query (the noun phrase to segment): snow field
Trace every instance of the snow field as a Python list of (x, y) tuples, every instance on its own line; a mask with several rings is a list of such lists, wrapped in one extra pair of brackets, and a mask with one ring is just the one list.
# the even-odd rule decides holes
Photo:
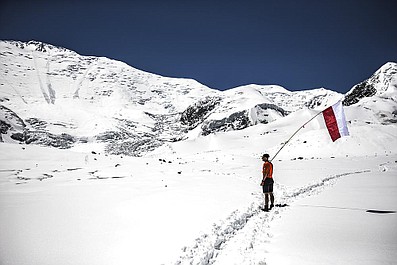
[(266, 259), (267, 264), (394, 264), (397, 258), (397, 217), (396, 213), (388, 214), (376, 214), (365, 212), (370, 210), (396, 211), (397, 171), (397, 156), (367, 157), (358, 158), (354, 160), (347, 159), (343, 163), (350, 167), (365, 169), (362, 173), (349, 175), (341, 177), (331, 189), (326, 189), (318, 195), (304, 198), (293, 203), (289, 210), (285, 212), (281, 218), (273, 222), (271, 229), (272, 233), (272, 242), (268, 245)]
[[(292, 264), (298, 259), (305, 263), (325, 263), (348, 260), (350, 264), (361, 264), (360, 255), (372, 262), (377, 256), (384, 264), (396, 257), (391, 250), (397, 246), (394, 239), (396, 215), (376, 215), (352, 209), (372, 209), (395, 210), (395, 198), (390, 195), (396, 193), (395, 166), (396, 156), (382, 156), (274, 161), (276, 182), (275, 191), (276, 203), (288, 203), (291, 207), (275, 208), (269, 214), (259, 210), (263, 200), (259, 184), (261, 163), (257, 156), (222, 152), (213, 147), (222, 147), (223, 142), (234, 143), (228, 139), (214, 135), (218, 140), (209, 141), (207, 146), (200, 144), (194, 149), (194, 144), (188, 143), (193, 149), (185, 149), (181, 145), (167, 155), (160, 157), (135, 158), (76, 152), (32, 146), (1, 144), (0, 221), (4, 228), (0, 232), (0, 252), (3, 264), (110, 264), (129, 264), (133, 263), (158, 264)], [(344, 251), (340, 258), (331, 256), (325, 249), (335, 249), (335, 255), (340, 255), (339, 246), (354, 249), (355, 252)], [(346, 238), (353, 226), (356, 231), (350, 243), (340, 242), (340, 238)], [(372, 180), (375, 176), (377, 188), (371, 192)], [(306, 249), (308, 255), (301, 255), (302, 248)], [(231, 149), (241, 144), (229, 144)], [(307, 245), (319, 251), (309, 251)], [(324, 236), (330, 239), (325, 244)], [(354, 226), (355, 220), (359, 220), (358, 225)]]
[[(113, 263), (120, 264), (141, 263), (156, 264), (177, 258), (176, 254), (190, 239), (212, 227), (214, 220), (225, 219), (236, 207), (241, 207), (250, 202), (252, 183), (229, 177), (230, 173), (220, 173), (214, 178), (212, 167), (203, 161), (197, 162), (152, 159), (108, 156), (89, 153), (82, 153), (32, 146), (24, 146), (3, 144), (1, 149), (2, 155), (0, 220), (5, 229), (1, 231), (1, 256), (6, 264), (28, 264), (32, 262), (42, 264), (106, 264)], [(53, 176), (42, 180), (44, 174)]]

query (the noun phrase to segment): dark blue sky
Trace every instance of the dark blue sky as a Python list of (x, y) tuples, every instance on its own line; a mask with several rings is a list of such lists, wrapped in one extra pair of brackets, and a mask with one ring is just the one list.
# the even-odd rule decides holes
[(165, 76), (192, 78), (210, 87), (222, 90), (246, 84), (279, 84), (290, 90), (300, 90), (322, 87), (345, 93), (355, 84), (367, 78), (384, 63), (397, 60), (397, 1), (393, 0), (301, 0), (224, 1), (210, 0), (193, 1), (155, 0), (110, 1), (98, 0), (89, 1), (79, 0), (2, 0), (0, 4), (0, 39), (29, 41), (38, 40), (73, 50), (83, 55), (103, 56), (119, 60), (139, 69)]

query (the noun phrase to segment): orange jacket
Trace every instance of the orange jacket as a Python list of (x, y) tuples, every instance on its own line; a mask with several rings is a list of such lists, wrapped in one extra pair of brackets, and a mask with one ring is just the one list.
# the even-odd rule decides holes
[(263, 164), (263, 171), (262, 169), (264, 179), (265, 177), (268, 178), (272, 178), (273, 170), (273, 166), (271, 162), (267, 161)]

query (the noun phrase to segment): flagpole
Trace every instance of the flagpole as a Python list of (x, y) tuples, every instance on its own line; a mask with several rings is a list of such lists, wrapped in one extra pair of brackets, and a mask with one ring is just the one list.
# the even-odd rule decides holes
[(323, 112), (324, 111), (321, 111), (318, 113), (305, 123), (295, 131), (292, 135), (283, 145), (273, 157), (270, 161), (271, 163), (280, 152), (294, 136), (307, 124)]

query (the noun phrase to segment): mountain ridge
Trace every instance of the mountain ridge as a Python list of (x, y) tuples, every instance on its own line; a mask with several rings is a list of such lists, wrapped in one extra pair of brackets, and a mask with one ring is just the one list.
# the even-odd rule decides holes
[[(69, 148), (77, 144), (97, 142), (102, 143), (106, 152), (113, 154), (122, 154), (139, 156), (155, 149), (165, 143), (186, 139), (189, 131), (198, 130), (197, 135), (205, 136), (213, 133), (244, 129), (257, 124), (267, 124), (286, 116), (303, 108), (314, 109), (323, 109), (343, 98), (342, 94), (323, 88), (292, 92), (280, 86), (274, 85), (249, 85), (238, 87), (225, 91), (219, 91), (205, 86), (193, 79), (171, 78), (145, 72), (118, 61), (103, 57), (83, 56), (67, 49), (36, 41), (25, 42), (13, 41), (0, 41), (1, 80), (0, 111), (2, 141), (42, 144), (63, 148)], [(396, 101), (394, 89), (383, 89), (385, 85), (394, 86), (396, 64), (389, 63), (379, 69), (368, 82), (377, 88), (377, 93), (368, 95), (381, 97), (389, 92), (392, 101)], [(366, 97), (367, 93), (355, 93), (361, 89), (354, 87), (345, 97), (344, 104), (354, 105)]]

